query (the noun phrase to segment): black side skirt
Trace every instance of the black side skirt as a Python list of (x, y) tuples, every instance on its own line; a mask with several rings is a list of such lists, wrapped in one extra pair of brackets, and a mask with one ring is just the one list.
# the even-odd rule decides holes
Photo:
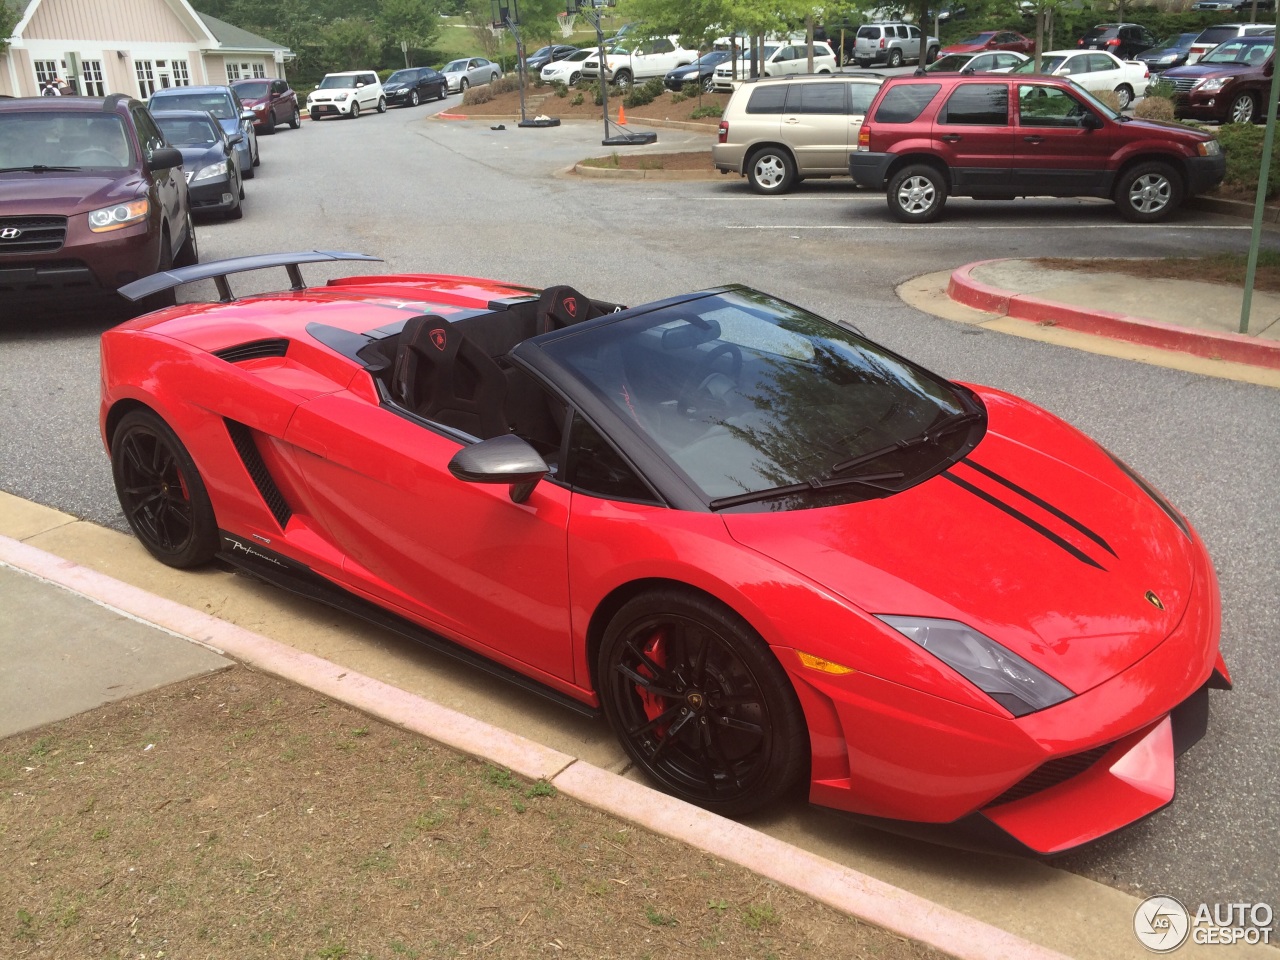
[(238, 569), (293, 593), (323, 603), (426, 646), (438, 652), (549, 700), (580, 715), (594, 719), (601, 717), (599, 710), (455, 643), (345, 590), (306, 567), (268, 549), (221, 530), (222, 543), (219, 558)]

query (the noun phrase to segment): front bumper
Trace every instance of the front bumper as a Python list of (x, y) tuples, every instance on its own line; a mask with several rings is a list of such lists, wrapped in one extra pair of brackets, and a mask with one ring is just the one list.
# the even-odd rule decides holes
[(188, 186), (192, 214), (224, 213), (234, 208), (236, 202), (238, 190), (227, 175), (200, 181)]
[(1202, 544), (1196, 539), (1195, 581), (1181, 621), (1163, 642), (1128, 669), (1058, 705), (1020, 718), (1006, 718), (921, 693), (905, 685), (860, 673), (837, 677), (800, 668), (795, 657), (779, 650), (779, 659), (790, 672), (809, 724), (812, 754), (810, 798), (814, 803), (861, 816), (930, 825), (924, 829), (960, 832), (978, 822), (990, 836), (1004, 836), (1005, 846), (1040, 855), (1055, 855), (1091, 842), (1154, 813), (1172, 801), (1175, 786), (1173, 756), (1203, 735), (1207, 722), (1207, 687), (1229, 687), (1230, 678), (1219, 651), (1220, 603), (1216, 577)]
[(1221, 182), (1225, 177), (1226, 159), (1224, 154), (1220, 153), (1216, 156), (1204, 157), (1198, 156), (1190, 158), (1186, 161), (1187, 179), (1186, 190), (1188, 195), (1196, 195), (1209, 191)]
[(0, 256), (0, 300), (37, 300), (103, 296), (112, 294), (121, 286), (154, 272), (158, 266), (160, 249), (159, 214), (153, 209), (147, 220), (106, 234), (94, 233), (88, 229), (87, 213), (67, 217), (65, 238), (58, 249), (26, 254), (8, 254)]
[(351, 114), (351, 105), (356, 102), (355, 98), (350, 98), (345, 101), (317, 101), (308, 103), (308, 110), (313, 119), (318, 117), (329, 116), (343, 116)]

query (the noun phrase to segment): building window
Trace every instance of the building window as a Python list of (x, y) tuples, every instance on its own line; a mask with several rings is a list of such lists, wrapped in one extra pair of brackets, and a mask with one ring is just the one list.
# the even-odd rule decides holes
[(58, 76), (58, 62), (55, 60), (34, 60), (34, 66), (38, 88), (42, 90), (46, 85), (54, 81)]
[(172, 61), (172, 68), (173, 82), (174, 86), (190, 86), (190, 79), (187, 62), (184, 60), (175, 60)]
[(157, 88), (153, 61), (147, 60), (137, 60), (135, 64), (136, 73), (141, 99), (145, 100), (151, 96)]
[(227, 78), (229, 82), (239, 80), (243, 77), (240, 70), (241, 64), (228, 62), (225, 65)]
[(106, 95), (102, 60), (85, 60), (81, 62), (84, 96), (102, 97)]
[(252, 74), (254, 78), (261, 79), (266, 78), (265, 66), (261, 63), (254, 63), (252, 66)]

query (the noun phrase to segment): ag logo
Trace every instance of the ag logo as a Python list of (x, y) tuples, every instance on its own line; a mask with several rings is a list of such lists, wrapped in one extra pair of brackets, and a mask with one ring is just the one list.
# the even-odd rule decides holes
[(8, 240), (18, 238), (23, 233), (19, 228), (7, 227), (0, 231), (0, 239)]
[(441, 351), (445, 350), (447, 338), (445, 330), (441, 328), (436, 328), (429, 331), (429, 338), (434, 346)]
[(1143, 946), (1154, 953), (1164, 954), (1179, 949), (1187, 939), (1190, 927), (1190, 917), (1180, 901), (1172, 897), (1160, 895), (1148, 898), (1139, 905), (1135, 913), (1133, 923), (1135, 935)]

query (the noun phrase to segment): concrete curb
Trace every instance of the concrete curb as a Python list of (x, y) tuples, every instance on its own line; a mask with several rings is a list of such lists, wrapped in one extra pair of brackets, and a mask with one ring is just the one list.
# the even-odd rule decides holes
[(1157, 321), (1120, 314), (1074, 307), (986, 285), (972, 276), (973, 269), (1004, 261), (997, 259), (967, 264), (952, 272), (947, 288), (948, 296), (957, 302), (976, 309), (1035, 323), (1051, 325), (1155, 348), (1178, 351), (1205, 358), (1222, 360), (1280, 370), (1280, 342), (1264, 341), (1243, 334), (1195, 330)]
[[(1251, 221), (1254, 216), (1254, 204), (1249, 202), (1206, 196), (1198, 196), (1187, 199), (1185, 207)], [(1264, 205), (1263, 223), (1280, 223), (1280, 206)]]
[[(633, 125), (686, 130), (697, 132), (705, 132), (709, 135), (717, 134), (718, 126), (690, 121), (678, 121), (632, 116), (624, 126)], [(473, 115), (439, 112), (424, 119), (469, 120), (480, 122), (496, 121), (500, 122), (517, 121), (521, 118), (518, 114)], [(565, 117), (560, 119), (562, 125), (601, 124), (604, 118)]]
[(866, 875), (834, 863), (529, 740), (217, 618), (163, 598), (11, 538), (0, 535), (0, 562), (87, 598), (104, 607), (178, 635), (261, 670), (302, 685), (447, 746), (507, 768), (528, 778), (546, 780), (574, 799), (772, 879), (864, 921), (925, 944), (960, 960), (1066, 960), (1061, 954)]
[(683, 170), (643, 169), (612, 169), (589, 166), (579, 161), (572, 169), (573, 173), (586, 178), (667, 181), (699, 181), (719, 178), (721, 174), (717, 171)]

